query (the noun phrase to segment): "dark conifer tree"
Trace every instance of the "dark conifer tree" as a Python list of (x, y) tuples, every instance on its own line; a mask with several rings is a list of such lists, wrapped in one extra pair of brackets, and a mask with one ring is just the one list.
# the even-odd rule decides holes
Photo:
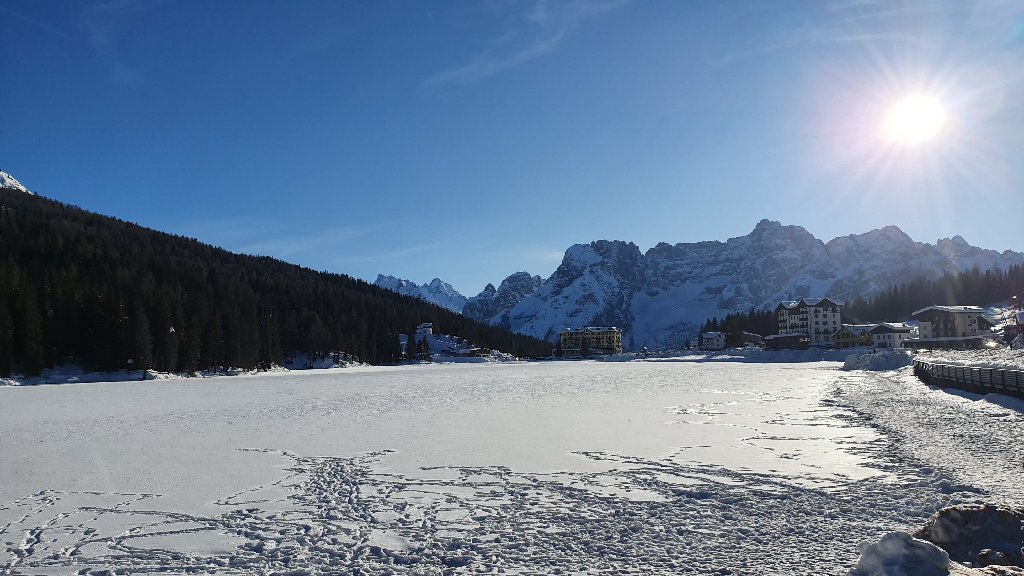
[(20, 289), (19, 305), (16, 312), (15, 337), (19, 363), (24, 374), (28, 376), (38, 376), (44, 367), (43, 326), (42, 318), (34, 291), (26, 285)]
[(139, 370), (145, 371), (153, 368), (153, 351), (152, 336), (149, 321), (141, 305), (135, 304), (132, 321), (133, 367)]
[(0, 291), (0, 377), (7, 377), (11, 375), (13, 367), (14, 351), (14, 322), (9, 310), (4, 294)]

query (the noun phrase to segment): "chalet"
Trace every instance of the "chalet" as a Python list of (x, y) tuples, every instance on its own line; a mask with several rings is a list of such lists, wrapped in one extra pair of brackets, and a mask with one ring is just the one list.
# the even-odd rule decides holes
[(874, 345), (874, 340), (872, 334), (872, 330), (878, 326), (874, 324), (863, 324), (859, 325), (849, 324), (843, 324), (841, 328), (833, 334), (834, 347), (841, 349), (856, 347), (870, 347)]
[(417, 339), (427, 335), (432, 335), (432, 323), (421, 323), (416, 329), (416, 333)]
[(578, 356), (622, 354), (622, 337), (621, 330), (615, 327), (586, 327), (581, 329), (569, 329), (562, 331), (559, 335), (559, 344), (564, 354), (568, 356)]
[(927, 307), (912, 313), (911, 317), (919, 322), (919, 338), (904, 340), (903, 347), (936, 348), (949, 348), (960, 349), (981, 347), (986, 337), (990, 337), (993, 324), (983, 316), (984, 309), (977, 306), (936, 306)]
[(843, 302), (827, 298), (803, 298), (796, 301), (781, 302), (776, 309), (776, 315), (778, 323), (778, 336), (806, 336), (810, 346), (829, 347), (833, 345), (832, 336), (842, 327), (842, 314)]
[(912, 335), (912, 328), (902, 323), (882, 323), (871, 329), (871, 334), (875, 348), (901, 348), (903, 342), (910, 339)]
[(721, 350), (725, 348), (725, 335), (721, 332), (705, 332), (701, 334), (701, 343), (700, 348), (706, 350)]
[(810, 347), (810, 337), (806, 334), (767, 335), (763, 340), (764, 348), (768, 350), (799, 349), (806, 349)]

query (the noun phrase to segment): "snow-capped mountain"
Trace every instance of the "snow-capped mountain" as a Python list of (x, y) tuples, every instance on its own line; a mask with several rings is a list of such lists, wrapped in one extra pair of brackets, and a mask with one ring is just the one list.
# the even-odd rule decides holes
[(418, 285), (411, 281), (397, 278), (393, 276), (378, 275), (374, 285), (408, 296), (412, 296), (456, 312), (461, 312), (467, 301), (467, 298), (454, 289), (451, 285), (435, 277), (429, 284)]
[(479, 294), (469, 299), (462, 310), (463, 314), (479, 321), (509, 329), (510, 327), (508, 312), (524, 298), (533, 293), (542, 285), (543, 279), (539, 276), (532, 276), (526, 272), (516, 272), (502, 281), (497, 289), (493, 284), (488, 284)]
[(18, 180), (6, 172), (0, 171), (0, 188), (7, 189), (13, 189), (32, 194), (29, 190), (22, 185)]
[(658, 245), (643, 253), (632, 243), (602, 240), (569, 248), (557, 270), (532, 293), (515, 292), (517, 298), (497, 299), (502, 290), (489, 285), (464, 312), (468, 316), (524, 334), (550, 340), (563, 328), (591, 325), (613, 325), (624, 329), (624, 346), (629, 349), (675, 346), (693, 333), (706, 318), (754, 308), (774, 307), (779, 301), (808, 296), (828, 296), (840, 299), (871, 296), (886, 288), (923, 276), (934, 277), (971, 269), (1007, 268), (1024, 262), (1024, 254), (1008, 251), (1002, 253), (971, 246), (960, 237), (940, 240), (934, 245), (916, 242), (895, 226), (838, 238), (824, 244), (800, 226), (789, 226), (763, 219), (749, 235), (718, 241)]

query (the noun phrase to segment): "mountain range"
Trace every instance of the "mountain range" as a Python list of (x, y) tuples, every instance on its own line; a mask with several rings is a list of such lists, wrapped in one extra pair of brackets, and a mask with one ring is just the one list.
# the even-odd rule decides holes
[(1024, 263), (1024, 253), (988, 250), (972, 246), (959, 236), (929, 244), (914, 241), (895, 225), (823, 242), (801, 227), (762, 219), (748, 235), (721, 241), (669, 244), (663, 242), (644, 252), (631, 242), (602, 240), (570, 246), (555, 272), (547, 280), (521, 271), (509, 276), (496, 288), (490, 283), (478, 295), (465, 299), (438, 278), (423, 287), (388, 276), (378, 276), (377, 285), (434, 302), (479, 321), (552, 342), (560, 330), (591, 325), (607, 325), (621, 327), (626, 349), (677, 347), (683, 339), (693, 336), (705, 319), (753, 309), (771, 308), (783, 300), (821, 296), (845, 300), (869, 296), (919, 277), (937, 278), (945, 274), (972, 270), (1005, 269)]

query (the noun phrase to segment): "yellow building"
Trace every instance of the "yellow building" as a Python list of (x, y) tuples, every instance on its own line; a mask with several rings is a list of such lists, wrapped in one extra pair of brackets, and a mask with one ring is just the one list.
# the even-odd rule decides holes
[(621, 330), (615, 327), (586, 327), (581, 329), (562, 331), (559, 336), (559, 344), (565, 356), (572, 356), (622, 354), (622, 335)]

